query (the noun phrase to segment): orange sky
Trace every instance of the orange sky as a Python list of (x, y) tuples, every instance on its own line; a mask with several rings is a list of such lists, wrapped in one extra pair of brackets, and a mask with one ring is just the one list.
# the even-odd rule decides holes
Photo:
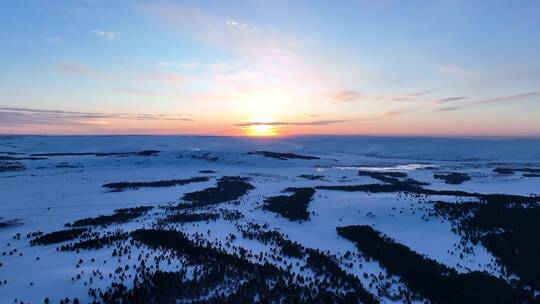
[[(218, 2), (190, 4), (166, 1), (13, 1), (5, 4), (0, 14), (0, 67), (0, 133), (17, 134), (169, 134), (279, 136), (311, 134), (408, 135), (525, 135), (540, 135), (540, 39), (540, 22), (537, 2), (518, 3), (455, 1), (413, 2), (385, 1), (375, 5), (373, 1), (311, 2), (277, 0), (242, 4)], [(504, 20), (504, 31), (497, 20)]]

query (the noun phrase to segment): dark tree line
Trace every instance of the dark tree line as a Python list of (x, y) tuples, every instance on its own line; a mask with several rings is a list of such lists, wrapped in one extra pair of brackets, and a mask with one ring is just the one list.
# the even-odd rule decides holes
[(122, 182), (108, 183), (103, 185), (103, 187), (110, 188), (116, 191), (121, 191), (125, 189), (135, 189), (147, 187), (168, 187), (184, 185), (191, 183), (202, 182), (210, 181), (208, 177), (192, 177), (194, 178), (185, 179), (163, 180), (158, 181), (146, 182)]
[(469, 175), (465, 173), (461, 173), (453, 172), (454, 173), (442, 174), (435, 174), (432, 176), (436, 179), (444, 180), (443, 181), (447, 184), (462, 184), (463, 182), (471, 180), (470, 176)]
[(531, 293), (523, 290), (516, 290), (503, 280), (481, 272), (459, 273), (455, 270), (419, 254), (383, 235), (369, 226), (348, 226), (337, 228), (338, 234), (355, 243), (359, 251), (368, 257), (379, 261), (390, 273), (400, 276), (405, 282), (409, 289), (436, 303), (513, 303), (534, 301)]
[(52, 232), (50, 233), (41, 235), (31, 240), (30, 243), (32, 245), (45, 245), (63, 242), (77, 238), (88, 230), (85, 228), (75, 228), (73, 229), (65, 230)]
[(58, 250), (65, 251), (92, 250), (96, 250), (115, 243), (120, 241), (127, 240), (129, 236), (129, 234), (123, 231), (118, 229), (118, 230), (106, 232), (105, 235), (101, 235), (98, 233), (94, 233), (89, 236), (85, 239), (78, 242), (66, 244), (61, 246)]
[(509, 274), (515, 274), (523, 281), (537, 290), (540, 289), (540, 242), (540, 206), (537, 202), (522, 199), (508, 200), (498, 197), (493, 197), (486, 201), (457, 204), (442, 202), (434, 202), (434, 208), (438, 215), (447, 218), (452, 221), (455, 231), (467, 240), (484, 245), (510, 272)]
[(184, 194), (183, 199), (187, 201), (191, 202), (190, 206), (201, 206), (221, 203), (235, 200), (245, 195), (250, 190), (254, 189), (253, 185), (247, 182), (249, 178), (230, 176), (224, 176), (218, 180), (216, 186), (204, 189), (204, 190), (192, 192)]
[[(335, 279), (307, 283), (303, 277), (294, 275), (269, 263), (260, 264), (251, 262), (237, 254), (232, 254), (207, 246), (203, 240), (190, 240), (182, 232), (162, 230), (138, 230), (131, 233), (136, 245), (143, 244), (155, 250), (164, 250), (184, 260), (183, 266), (199, 266), (196, 276), (189, 277), (183, 268), (175, 272), (167, 272), (161, 271), (149, 272), (146, 262), (142, 259), (138, 275), (133, 281), (133, 288), (128, 288), (122, 283), (114, 283), (104, 291), (93, 289), (89, 291), (90, 296), (105, 303), (176, 303), (183, 301), (194, 303), (250, 303), (254, 302), (269, 303), (377, 303), (376, 299), (355, 282), (351, 281), (353, 277), (338, 271), (339, 267), (320, 273), (324, 276)], [(315, 264), (321, 257), (317, 256), (314, 260)], [(335, 270), (336, 274), (330, 272)]]
[(383, 171), (368, 171), (360, 170), (358, 174), (360, 176), (367, 176), (372, 178), (389, 184), (409, 186), (415, 187), (416, 186), (423, 186), (430, 185), (429, 183), (423, 182), (418, 181), (411, 178), (407, 178), (407, 174), (403, 172)]
[(35, 156), (39, 157), (46, 156), (52, 157), (59, 156), (95, 156), (99, 157), (110, 156), (124, 157), (133, 156), (152, 156), (156, 155), (161, 152), (157, 150), (143, 150), (145, 151), (133, 152), (105, 152), (101, 153), (91, 152), (63, 152), (45, 153), (41, 153), (31, 154), (31, 156)]
[(296, 159), (309, 160), (315, 160), (320, 159), (319, 157), (302, 155), (291, 153), (272, 152), (270, 151), (255, 151), (253, 152), (249, 152), (246, 154), (251, 155), (261, 155), (268, 158), (272, 158), (280, 160)]
[(86, 218), (77, 220), (70, 224), (66, 224), (67, 227), (97, 226), (110, 224), (117, 223), (121, 223), (128, 222), (145, 214), (145, 213), (153, 208), (152, 206), (139, 206), (141, 207), (129, 208), (118, 209), (111, 215), (101, 215), (94, 218)]
[(289, 196), (283, 195), (266, 198), (263, 209), (277, 213), (286, 218), (292, 221), (305, 220), (309, 220), (309, 214), (308, 210), (309, 204), (316, 191), (312, 188), (287, 188), (284, 192), (292, 192), (293, 194)]

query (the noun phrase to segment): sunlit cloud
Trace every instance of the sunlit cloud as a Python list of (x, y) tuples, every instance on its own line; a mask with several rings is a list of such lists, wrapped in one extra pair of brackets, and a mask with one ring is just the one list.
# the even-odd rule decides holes
[(279, 121), (261, 122), (259, 121), (245, 122), (234, 124), (234, 126), (239, 127), (247, 127), (260, 125), (283, 126), (315, 126), (335, 124), (344, 123), (351, 121), (352, 120), (316, 120), (312, 121)]
[(385, 111), (384, 114), (384, 115), (389, 116), (394, 116), (399, 115), (416, 112), (422, 111), (426, 110), (424, 106), (417, 106), (415, 107), (411, 107), (398, 109)]
[(395, 101), (411, 101), (416, 99), (417, 97), (427, 95), (432, 93), (432, 91), (430, 90), (423, 90), (425, 91), (420, 91), (416, 92), (408, 93), (390, 98), (390, 100)]
[(393, 103), (397, 101), (414, 101), (423, 96), (429, 95), (433, 93), (433, 91), (431, 90), (421, 90), (423, 91), (419, 91), (399, 94), (393, 95), (389, 95), (369, 96), (365, 96), (366, 99), (376, 101), (380, 101), (388, 103)]
[(353, 90), (344, 90), (333, 93), (327, 95), (332, 99), (333, 103), (340, 103), (344, 102), (357, 101), (365, 97), (365, 95), (361, 92)]

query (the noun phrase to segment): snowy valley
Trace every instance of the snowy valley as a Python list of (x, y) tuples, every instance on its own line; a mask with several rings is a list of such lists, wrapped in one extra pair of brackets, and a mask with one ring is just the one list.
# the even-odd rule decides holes
[(534, 302), (540, 300), (540, 245), (540, 139), (468, 139), (345, 137), (235, 138), (225, 137), (133, 136), (59, 137), (0, 136), (0, 303), (217, 303), (280, 302), (285, 303), (350, 302), (375, 303), (487, 303)]

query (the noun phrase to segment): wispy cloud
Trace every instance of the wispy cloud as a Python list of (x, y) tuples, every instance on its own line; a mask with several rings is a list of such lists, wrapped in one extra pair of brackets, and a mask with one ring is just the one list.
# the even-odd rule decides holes
[(188, 81), (192, 79), (192, 77), (188, 77), (188, 76), (171, 73), (165, 73), (161, 74), (156, 74), (155, 77), (156, 80), (164, 82), (170, 85), (175, 85), (173, 86), (185, 84)]
[(458, 110), (477, 105), (505, 102), (512, 102), (517, 101), (526, 100), (532, 97), (539, 96), (540, 94), (539, 92), (527, 92), (523, 93), (511, 95), (494, 98), (481, 100), (460, 105), (440, 108), (434, 110), (440, 112), (445, 112)]
[(243, 84), (247, 84), (263, 77), (264, 75), (258, 71), (252, 70), (243, 70), (235, 72), (216, 74), (215, 79), (218, 83), (228, 85), (234, 85), (238, 83)]
[(384, 115), (389, 116), (393, 116), (410, 113), (415, 112), (424, 111), (426, 107), (422, 106), (414, 106), (416, 107), (411, 107), (398, 109), (390, 110), (384, 112)]
[(468, 98), (469, 97), (462, 96), (459, 96), (455, 97), (451, 97), (438, 99), (433, 101), (433, 102), (437, 104), (441, 104), (449, 102), (463, 100)]
[(433, 90), (421, 90), (423, 91), (418, 91), (406, 93), (404, 93), (397, 95), (388, 95), (370, 96), (372, 97), (366, 96), (366, 99), (370, 99), (375, 101), (379, 101), (391, 103), (397, 101), (414, 101), (418, 99), (419, 97), (431, 94), (433, 93)]
[(235, 61), (231, 62), (225, 62), (213, 63), (209, 63), (208, 66), (211, 70), (220, 72), (231, 71), (242, 69), (245, 67), (245, 62), (241, 61)]
[(85, 65), (77, 63), (60, 63), (55, 66), (58, 71), (65, 74), (79, 75), (88, 76), (93, 76), (97, 75), (96, 71)]
[(139, 96), (155, 96), (156, 94), (157, 93), (152, 91), (140, 89), (124, 88), (115, 88), (111, 89), (112, 92), (130, 95)]
[(144, 113), (137, 113), (133, 114), (125, 113), (113, 113), (91, 112), (55, 110), (31, 108), (9, 107), (0, 107), (0, 116), (4, 122), (11, 125), (30, 125), (53, 124), (89, 124), (104, 123), (108, 120), (113, 120), (117, 119), (124, 120), (154, 120), (183, 121), (190, 122), (194, 120), (183, 115), (148, 114)]
[(352, 90), (343, 90), (336, 92), (326, 95), (332, 99), (332, 103), (340, 103), (345, 102), (356, 101), (361, 99), (365, 97), (363, 93), (358, 91)]
[(47, 43), (57, 43), (62, 41), (62, 38), (58, 36), (53, 36), (51, 37), (47, 37), (43, 40)]
[(424, 91), (411, 92), (413, 93), (406, 94), (406, 96), (410, 96), (412, 97), (417, 96), (421, 96), (430, 94), (434, 91), (430, 90), (422, 90)]
[(125, 88), (119, 87), (111, 88), (111, 83), (115, 83), (120, 79), (132, 79), (137, 82), (137, 86), (144, 82), (155, 83), (159, 83), (174, 87), (182, 86), (187, 82), (195, 79), (195, 77), (185, 75), (177, 72), (165, 71), (155, 68), (139, 68), (122, 70), (113, 72), (107, 71), (97, 70), (82, 63), (60, 63), (53, 66), (55, 70), (62, 74), (69, 75), (84, 76), (100, 82), (107, 87), (104, 89), (119, 93), (135, 95), (156, 95), (156, 92), (149, 90), (133, 88)]
[(490, 103), (508, 101), (514, 101), (523, 100), (534, 96), (538, 96), (540, 92), (525, 92), (527, 93), (523, 93), (506, 96), (478, 101), (469, 104), (469, 105)]
[(195, 62), (161, 62), (157, 65), (164, 67), (172, 67), (184, 69), (195, 68), (199, 66), (199, 63)]
[(391, 116), (399, 115), (405, 113), (407, 113), (407, 111), (402, 109), (399, 109), (395, 110), (389, 110), (384, 112), (384, 115)]
[(439, 108), (433, 111), (440, 112), (448, 112), (458, 110), (464, 107), (462, 106), (449, 106), (447, 107)]
[(290, 49), (299, 43), (294, 39), (286, 39), (272, 32), (259, 30), (254, 26), (238, 20), (228, 19), (224, 19), (197, 8), (178, 4), (165, 4), (154, 3), (138, 6), (145, 12), (163, 22), (169, 27), (180, 33), (194, 37), (222, 48), (230, 50), (254, 60), (260, 60), (265, 62), (278, 60), (279, 54), (275, 50), (281, 49), (291, 53)]
[(420, 91), (409, 93), (404, 94), (390, 98), (393, 101), (411, 101), (416, 99), (417, 97), (427, 95), (432, 93), (434, 91), (430, 90), (422, 90), (424, 91)]
[(351, 120), (316, 120), (312, 121), (284, 121), (262, 122), (245, 122), (234, 124), (234, 126), (241, 127), (247, 127), (260, 125), (279, 126), (311, 126), (328, 125), (348, 122)]
[[(223, 18), (222, 13), (204, 9), (189, 5), (165, 3), (140, 4), (138, 8), (146, 14), (162, 23), (166, 28), (174, 31), (183, 36), (202, 41), (207, 44), (232, 54), (246, 65), (240, 69), (256, 70), (270, 77), (261, 80), (257, 85), (263, 87), (280, 85), (290, 91), (301, 91), (292, 84), (302, 82), (302, 88), (320, 88), (336, 81), (337, 73), (335, 67), (328, 64), (329, 60), (324, 59), (305, 46), (310, 41), (309, 37), (286, 34), (267, 26), (261, 27), (237, 19)], [(220, 65), (214, 65), (209, 68), (223, 69), (228, 67)]]
[(245, 32), (250, 33), (255, 32), (256, 30), (256, 28), (247, 24), (234, 20), (227, 20), (223, 23), (228, 27), (233, 27)]
[(113, 40), (119, 37), (120, 35), (120, 33), (119, 32), (111, 31), (93, 30), (92, 33), (100, 37), (102, 37), (108, 40)]
[(467, 78), (471, 78), (479, 76), (479, 74), (477, 71), (456, 66), (443, 66), (439, 68), (439, 72), (443, 74), (460, 77)]

